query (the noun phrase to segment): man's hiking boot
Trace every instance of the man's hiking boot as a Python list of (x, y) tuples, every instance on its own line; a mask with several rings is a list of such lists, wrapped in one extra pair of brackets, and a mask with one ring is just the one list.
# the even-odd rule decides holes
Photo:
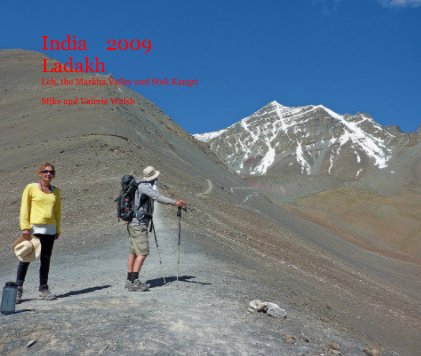
[(139, 279), (136, 279), (133, 283), (133, 285), (140, 289), (147, 290), (150, 288), (150, 284), (141, 282)]
[(144, 283), (142, 282), (138, 279), (135, 280), (135, 281), (128, 286), (128, 291), (145, 291), (149, 290), (150, 286), (150, 284)]
[(16, 299), (16, 304), (20, 304), (22, 301), (23, 288), (22, 286), (18, 286), (17, 288)]
[(40, 286), (39, 293), (39, 299), (48, 300), (52, 300), (56, 299), (56, 295), (52, 293), (51, 292), (48, 287), (44, 288), (41, 288)]
[(126, 280), (124, 288), (127, 289), (132, 285), (132, 282), (130, 280)]

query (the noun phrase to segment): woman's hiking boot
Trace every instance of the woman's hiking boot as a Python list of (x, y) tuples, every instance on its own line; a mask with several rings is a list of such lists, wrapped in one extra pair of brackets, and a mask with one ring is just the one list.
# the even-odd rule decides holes
[(16, 304), (20, 304), (22, 302), (23, 288), (22, 286), (18, 286), (17, 288), (16, 297)]
[(45, 300), (52, 300), (56, 299), (56, 295), (52, 293), (51, 292), (48, 286), (40, 286), (39, 291), (39, 298)]

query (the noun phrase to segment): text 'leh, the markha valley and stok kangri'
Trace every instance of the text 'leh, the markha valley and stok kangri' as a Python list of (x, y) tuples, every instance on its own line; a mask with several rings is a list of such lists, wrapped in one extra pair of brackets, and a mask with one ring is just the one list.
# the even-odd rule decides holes
[(71, 79), (64, 77), (59, 80), (52, 78), (41, 78), (41, 84), (47, 86), (55, 86), (59, 85), (64, 86), (106, 86), (110, 85), (117, 86), (166, 86), (185, 87), (190, 88), (198, 85), (199, 83), (198, 79), (180, 79), (173, 76), (170, 80), (166, 77), (162, 78), (150, 78), (131, 80), (123, 78), (115, 79), (111, 77), (91, 78), (83, 78), (83, 77)]

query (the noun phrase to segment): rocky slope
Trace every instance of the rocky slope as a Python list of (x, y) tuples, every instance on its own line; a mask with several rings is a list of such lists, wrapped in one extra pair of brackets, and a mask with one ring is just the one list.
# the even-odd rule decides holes
[(231, 169), (243, 176), (244, 180), (268, 196), (272, 201), (286, 205), (289, 210), (305, 217), (350, 241), (373, 251), (405, 259), (419, 260), (421, 253), (421, 241), (418, 233), (421, 229), (421, 223), (418, 217), (421, 211), (421, 132), (404, 134), (395, 127), (382, 127), (366, 114), (340, 115), (323, 106), (285, 107), (273, 101), (250, 116), (220, 131), (194, 136), (208, 145)]
[[(266, 269), (261, 257), (251, 255), (246, 248), (239, 246), (235, 248), (215, 237), (192, 232), (190, 227), (182, 222), (182, 234), (179, 281), (177, 283), (177, 234), (175, 221), (165, 223), (159, 218), (159, 204), (155, 220), (166, 285), (163, 281), (159, 260), (154, 244), (140, 276), (151, 284), (150, 292), (131, 293), (123, 288), (127, 250), (126, 241), (114, 235), (118, 231), (109, 231), (113, 239), (83, 252), (62, 250), (63, 241), (57, 241), (50, 278), (51, 287), (58, 296), (57, 300), (49, 302), (37, 300), (37, 266), (31, 266), (25, 287), (23, 303), (17, 306), (18, 313), (6, 316), (0, 314), (0, 354), (5, 355), (20, 355), (28, 352), (39, 355), (78, 354), (171, 355), (175, 354), (192, 355), (204, 354), (215, 355), (292, 355), (332, 353), (336, 352), (348, 355), (362, 355), (364, 350), (380, 350), (377, 346), (363, 339), (354, 339), (332, 324), (328, 311), (321, 319), (309, 313), (306, 301), (300, 297), (294, 297), (295, 291), (283, 277)], [(285, 308), (288, 317), (272, 317), (267, 314), (248, 310), (249, 302), (257, 298), (264, 298)], [(10, 267), (0, 269), (0, 280), (7, 280), (15, 270)], [(274, 293), (273, 280), (282, 281), (282, 289)], [(85, 261), (95, 261), (95, 268), (86, 273), (89, 264)], [(271, 275), (271, 279), (260, 276), (263, 271)]]

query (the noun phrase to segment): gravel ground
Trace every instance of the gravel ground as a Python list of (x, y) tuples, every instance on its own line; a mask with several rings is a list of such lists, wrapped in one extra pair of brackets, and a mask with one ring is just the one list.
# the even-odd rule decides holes
[[(185, 226), (182, 236), (179, 279), (177, 284), (177, 224), (175, 220), (165, 225), (156, 217), (156, 226), (165, 276), (167, 284), (163, 284), (158, 256), (152, 239), (152, 250), (140, 275), (152, 285), (149, 292), (129, 292), (123, 288), (126, 275), (127, 244), (124, 225), (119, 225), (110, 235), (106, 243), (71, 252), (60, 249), (60, 239), (56, 245), (50, 276), (50, 287), (59, 297), (54, 301), (41, 301), (37, 299), (38, 262), (33, 263), (30, 268), (24, 290), (24, 302), (18, 306), (15, 314), (1, 317), (0, 353), (9, 355), (32, 354), (133, 354), (137, 353), (167, 355), (179, 354), (198, 355), (320, 355), (327, 354), (364, 355), (363, 349), (370, 346), (365, 341), (352, 338), (347, 332), (299, 307), (288, 304), (288, 295), (292, 291), (279, 289), (278, 298), (267, 300), (268, 295), (273, 295), (273, 286), (268, 286), (264, 276), (264, 267), (256, 269), (257, 256), (248, 256), (236, 248), (235, 254), (230, 246), (208, 236), (196, 234)], [(249, 302), (256, 298), (275, 303), (288, 312), (287, 319), (276, 318), (260, 313), (247, 311)], [(9, 263), (7, 267), (3, 264), (0, 276), (2, 281), (13, 280), (16, 266)], [(28, 347), (31, 340), (36, 342)]]

